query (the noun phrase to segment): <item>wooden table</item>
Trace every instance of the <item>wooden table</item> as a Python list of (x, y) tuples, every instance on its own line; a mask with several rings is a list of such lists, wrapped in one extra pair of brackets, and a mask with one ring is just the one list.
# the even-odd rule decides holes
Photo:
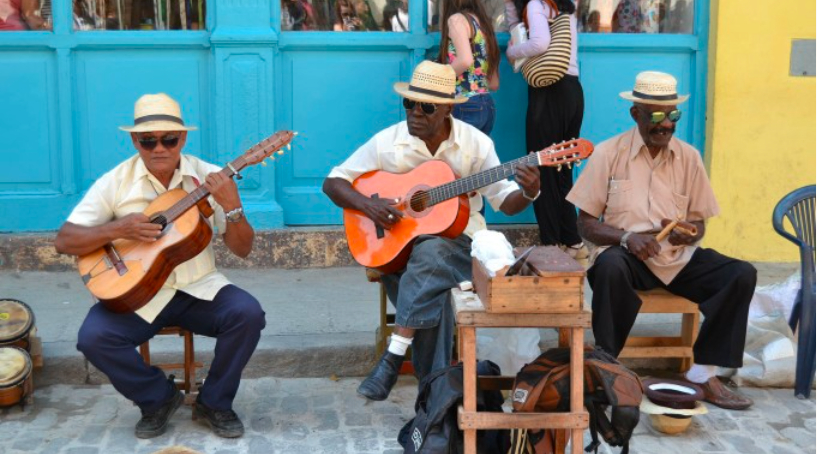
[[(569, 431), (573, 440), (572, 454), (583, 453), (583, 432), (588, 426), (588, 415), (583, 406), (583, 353), (584, 329), (591, 327), (591, 314), (586, 311), (559, 314), (539, 313), (488, 313), (475, 293), (461, 291), (455, 287), (451, 300), (455, 314), (459, 338), (458, 345), (463, 364), (463, 405), (459, 408), (458, 423), (464, 434), (465, 454), (476, 454), (476, 431), (488, 429), (564, 429)], [(571, 412), (533, 413), (501, 413), (477, 411), (477, 386), (483, 389), (512, 389), (514, 377), (476, 377), (476, 328), (494, 328), (499, 327), (557, 328), (569, 333), (571, 353), (570, 377), (571, 383)]]

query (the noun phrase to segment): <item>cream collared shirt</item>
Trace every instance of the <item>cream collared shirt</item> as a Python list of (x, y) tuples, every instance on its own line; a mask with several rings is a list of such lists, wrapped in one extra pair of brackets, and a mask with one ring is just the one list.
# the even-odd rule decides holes
[[(381, 170), (400, 174), (408, 172), (426, 161), (435, 159), (444, 161), (463, 178), (500, 165), (492, 140), (473, 126), (449, 116), (452, 126), (449, 138), (442, 142), (436, 154), (432, 155), (427, 148), (425, 142), (409, 133), (406, 120), (381, 131), (357, 150), (344, 162), (329, 173), (328, 178), (340, 178), (351, 182), (364, 173), (375, 170)], [(464, 233), (470, 237), (476, 232), (486, 228), (486, 222), (480, 211), (483, 206), (482, 195), (486, 198), (493, 209), (497, 211), (508, 195), (519, 189), (518, 183), (508, 180), (501, 180), (480, 189), (469, 197), (470, 205), (470, 217)]]
[[(179, 168), (175, 171), (168, 188), (164, 187), (147, 169), (138, 153), (105, 174), (96, 181), (70, 215), (67, 221), (78, 225), (90, 227), (99, 226), (132, 213), (143, 212), (153, 200), (170, 189), (181, 188), (189, 193), (203, 183), (207, 175), (222, 169), (190, 155), (182, 155)], [(216, 268), (213, 247), (211, 243), (202, 253), (176, 267), (155, 297), (135, 313), (149, 323), (153, 322), (177, 291), (182, 291), (202, 300), (212, 300), (221, 288), (231, 283)], [(208, 219), (216, 231), (222, 233), (226, 231), (224, 210), (211, 197), (207, 198), (216, 212)]]
[[(598, 145), (566, 199), (575, 206), (615, 228), (638, 233), (661, 231), (661, 219), (674, 219), (678, 216), (687, 221), (703, 221), (720, 213), (699, 152), (692, 146), (674, 137), (666, 147), (653, 160), (637, 128), (633, 128)], [(660, 244), (661, 254), (646, 261), (647, 266), (664, 284), (669, 284), (690, 260), (698, 245), (684, 246), (673, 246), (665, 238)], [(594, 248), (591, 259), (595, 259), (606, 247)]]

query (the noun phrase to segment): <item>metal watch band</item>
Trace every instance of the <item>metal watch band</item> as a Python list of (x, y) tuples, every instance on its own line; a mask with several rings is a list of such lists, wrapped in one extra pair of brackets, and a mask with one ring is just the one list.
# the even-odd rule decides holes
[(537, 191), (536, 195), (533, 197), (529, 197), (525, 192), (523, 188), (522, 190), (522, 194), (524, 198), (532, 202), (536, 200), (537, 200), (541, 193), (541, 190)]
[(243, 207), (238, 207), (226, 213), (225, 214), (226, 221), (234, 223), (239, 222), (244, 216)]
[(623, 234), (623, 235), (620, 240), (620, 246), (626, 250), (629, 251), (629, 249), (627, 245), (627, 241), (633, 232), (632, 231), (628, 231)]

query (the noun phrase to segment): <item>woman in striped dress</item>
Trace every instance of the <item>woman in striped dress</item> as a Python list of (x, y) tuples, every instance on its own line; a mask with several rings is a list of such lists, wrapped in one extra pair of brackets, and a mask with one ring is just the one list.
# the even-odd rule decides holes
[[(583, 90), (578, 78), (577, 51), (577, 25), (574, 2), (570, 0), (505, 0), (506, 16), (510, 27), (519, 21), (517, 11), (523, 11), (528, 26), (529, 41), (508, 46), (506, 54), (511, 62), (521, 58), (538, 56), (550, 46), (551, 38), (548, 20), (554, 18), (559, 14), (570, 14), (571, 46), (567, 74), (556, 83), (542, 88), (528, 87), (528, 103), (526, 119), (526, 151), (537, 151), (556, 143), (579, 137), (583, 117), (584, 103)], [(576, 259), (586, 259), (588, 254), (577, 230), (577, 217), (575, 207), (564, 199), (573, 187), (572, 172), (567, 169), (558, 170), (552, 167), (540, 168), (541, 194), (533, 203), (540, 233), (540, 240), (543, 245), (559, 245)]]

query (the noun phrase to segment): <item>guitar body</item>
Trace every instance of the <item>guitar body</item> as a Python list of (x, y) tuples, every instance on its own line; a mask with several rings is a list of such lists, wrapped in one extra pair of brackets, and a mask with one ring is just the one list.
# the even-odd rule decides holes
[(421, 211), (413, 210), (408, 202), (415, 193), (456, 180), (457, 176), (448, 164), (439, 160), (431, 160), (404, 174), (396, 174), (384, 171), (372, 171), (360, 176), (353, 184), (353, 188), (368, 198), (376, 194), (379, 198), (398, 199), (402, 202), (395, 207), (404, 213), (404, 217), (389, 230), (384, 230), (383, 238), (378, 238), (375, 223), (361, 212), (353, 209), (344, 209), (344, 224), (351, 254), (357, 262), (364, 266), (377, 269), (386, 274), (398, 271), (404, 268), (408, 260), (414, 240), (420, 235), (427, 234), (455, 238), (465, 230), (470, 216), (470, 208), (468, 198), (464, 195), (449, 199)]
[[(195, 257), (207, 247), (212, 237), (212, 229), (198, 207), (195, 206), (185, 212), (164, 228), (163, 233), (155, 242), (149, 243), (123, 239), (113, 241), (107, 248), (101, 248), (78, 259), (78, 269), (89, 291), (108, 309), (116, 313), (130, 312), (140, 309), (156, 295), (176, 266)], [(174, 189), (159, 196), (143, 211), (148, 217), (166, 210), (189, 194), (181, 189)], [(113, 265), (114, 257), (111, 252), (111, 247), (124, 265), (121, 272)]]

